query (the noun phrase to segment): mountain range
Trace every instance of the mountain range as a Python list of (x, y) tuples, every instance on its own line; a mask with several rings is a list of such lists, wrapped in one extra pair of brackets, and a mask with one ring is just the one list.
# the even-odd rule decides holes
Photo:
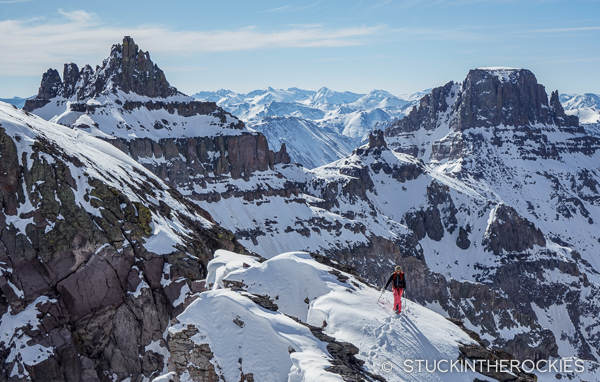
[[(251, 128), (263, 133), (271, 146), (278, 147), (285, 142), (292, 162), (299, 163), (308, 168), (313, 168), (329, 163), (350, 153), (353, 149), (366, 141), (369, 132), (376, 128), (384, 130), (392, 123), (407, 114), (413, 107), (418, 106), (420, 99), (431, 91), (430, 89), (415, 93), (395, 96), (384, 90), (374, 90), (365, 95), (348, 92), (339, 92), (324, 88), (315, 91), (290, 88), (286, 90), (268, 87), (243, 94), (223, 89), (216, 91), (203, 91), (193, 95), (196, 99), (214, 102), (242, 120)], [(560, 99), (568, 115), (577, 115), (591, 134), (597, 134), (600, 117), (600, 96), (590, 93), (581, 95), (571, 94), (560, 94)]]
[(314, 168), (331, 162), (347, 155), (357, 146), (365, 142), (369, 134), (376, 126), (380, 127), (403, 116), (425, 93), (397, 96), (383, 90), (374, 90), (365, 95), (348, 92), (339, 92), (323, 87), (317, 91), (303, 90), (297, 88), (283, 89), (268, 88), (261, 90), (256, 90), (243, 95), (227, 90), (212, 92), (203, 91), (193, 95), (196, 99), (215, 102), (220, 106), (245, 122), (247, 126), (264, 134), (272, 147), (278, 147), (284, 142), (292, 161), (309, 168)]
[[(600, 140), (563, 107), (557, 90), (548, 95), (533, 73), (525, 69), (485, 68), (470, 70), (463, 82), (448, 82), (417, 99), (392, 97), (385, 91), (366, 95), (297, 89), (256, 91), (241, 96), (226, 90), (187, 97), (169, 84), (163, 71), (127, 36), (97, 68), (66, 63), (61, 77), (53, 68), (44, 73), (37, 97), (27, 100), (22, 110), (1, 104), (0, 238), (2, 339), (0, 345), (5, 380), (167, 381), (270, 380), (326, 380), (415, 380), (395, 364), (392, 375), (381, 371), (381, 364), (411, 343), (414, 357), (510, 359), (525, 360), (583, 360), (586, 372), (537, 373), (538, 380), (568, 378), (581, 381), (599, 378), (600, 263), (597, 257), (600, 189), (598, 169)], [(407, 276), (408, 314), (400, 319), (386, 317), (373, 301), (395, 265), (401, 263)], [(533, 380), (531, 375), (478, 375), (459, 375), (466, 380)], [(352, 114), (368, 115), (385, 124), (346, 124)], [(314, 169), (294, 162), (292, 153), (314, 162), (332, 160)], [(435, 373), (418, 376), (419, 380), (439, 380), (444, 377)], [(291, 137), (306, 138), (300, 145), (285, 138)], [(258, 337), (280, 350), (274, 353)], [(310, 143), (322, 138), (323, 146)]]

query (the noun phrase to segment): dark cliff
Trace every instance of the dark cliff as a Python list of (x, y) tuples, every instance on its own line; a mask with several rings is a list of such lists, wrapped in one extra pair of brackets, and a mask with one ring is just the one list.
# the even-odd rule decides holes
[[(558, 99), (558, 92), (553, 92), (550, 101), (543, 85), (539, 84), (534, 74), (527, 69), (472, 69), (461, 85), (451, 82), (441, 87), (435, 88), (421, 99), (419, 107), (415, 107), (408, 115), (388, 128), (385, 135), (391, 137), (404, 133), (421, 129), (432, 130), (439, 127), (444, 123), (456, 131), (463, 131), (471, 128), (482, 127), (509, 126), (520, 127), (538, 124), (579, 128), (578, 117), (566, 115)], [(453, 113), (452, 118), (447, 113)]]

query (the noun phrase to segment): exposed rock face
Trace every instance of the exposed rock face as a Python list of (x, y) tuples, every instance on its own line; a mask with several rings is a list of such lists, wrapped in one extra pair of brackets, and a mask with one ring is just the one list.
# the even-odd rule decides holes
[(524, 69), (501, 69), (495, 70), (475, 69), (470, 71), (462, 85), (462, 90), (457, 101), (457, 120), (453, 122), (453, 127), (458, 130), (463, 130), (476, 127), (487, 127), (504, 125), (517, 127), (533, 125), (537, 123), (560, 126), (579, 127), (578, 119), (574, 117), (566, 117), (558, 99), (558, 92), (554, 92), (550, 104), (548, 104), (548, 97), (543, 86), (539, 84), (531, 71)]
[[(441, 117), (454, 105), (448, 103), (449, 100), (454, 100), (457, 94), (456, 84), (453, 82), (449, 82), (442, 87), (435, 88), (428, 94), (423, 97), (420, 101), (419, 107), (414, 107), (408, 115), (393, 125), (385, 132), (386, 136), (394, 136), (401, 132), (411, 132), (416, 131), (422, 128), (426, 130), (433, 130), (439, 127)], [(414, 156), (418, 156), (416, 153), (410, 153)]]
[[(15, 111), (19, 115), (0, 126), (0, 311), (3, 325), (16, 322), (0, 335), (0, 381), (104, 381), (129, 378), (134, 381), (155, 377), (166, 363), (166, 340), (163, 336), (171, 318), (182, 310), (181, 296), (193, 281), (205, 278), (206, 264), (217, 247), (244, 252), (231, 233), (213, 224), (208, 214), (173, 190), (160, 183), (150, 174), (106, 143), (92, 138), (77, 137), (81, 151), (65, 149), (57, 138), (74, 134), (71, 130), (48, 124)], [(169, 249), (161, 249), (166, 237), (155, 239), (159, 224), (170, 233), (170, 222), (176, 222), (186, 228), (187, 234), (173, 232), (179, 244)], [(93, 163), (106, 163), (115, 162), (116, 168), (98, 170)], [(98, 150), (94, 159), (85, 157), (91, 152), (90, 143)], [(37, 359), (26, 354), (40, 353)], [(56, 129), (64, 129), (57, 135), (52, 135)]]
[[(469, 72), (459, 89), (453, 81), (432, 90), (431, 93), (422, 98), (419, 107), (415, 107), (407, 116), (386, 130), (386, 136), (394, 136), (402, 132), (412, 132), (420, 129), (433, 130), (446, 123), (454, 130), (459, 131), (477, 127), (513, 126), (517, 127), (534, 125), (538, 123), (543, 124), (579, 128), (579, 123), (575, 116), (566, 116), (558, 98), (558, 92), (553, 92), (550, 104), (544, 86), (539, 84), (531, 71), (524, 69), (500, 69), (496, 70), (474, 69)], [(450, 108), (456, 113), (451, 120), (445, 116)]]
[(45, 73), (43, 74), (42, 81), (38, 93), (38, 98), (45, 100), (56, 97), (60, 93), (62, 84), (58, 71), (54, 69), (50, 69)]
[(387, 144), (384, 138), (384, 136), (383, 131), (376, 129), (369, 134), (368, 141), (369, 148), (387, 148)]
[[(169, 85), (162, 70), (155, 65), (150, 59), (149, 52), (145, 52), (139, 49), (131, 37), (127, 36), (123, 40), (123, 44), (120, 46), (122, 59), (122, 71), (120, 87), (127, 93), (132, 92), (141, 95), (152, 97), (166, 97), (177, 94), (177, 90)], [(118, 52), (119, 44), (112, 48)]]
[(184, 187), (194, 183), (194, 178), (205, 183), (213, 177), (229, 176), (233, 179), (248, 178), (253, 172), (272, 170), (274, 165), (282, 162), (289, 162), (289, 158), (285, 152), (285, 145), (279, 152), (275, 153), (269, 149), (264, 135), (246, 133), (238, 136), (203, 137), (183, 139), (162, 139), (157, 142), (149, 139), (116, 140), (110, 141), (117, 147), (144, 165), (160, 177), (175, 187), (179, 186)]
[(514, 359), (509, 353), (503, 352), (495, 352), (478, 345), (464, 345), (460, 347), (461, 354), (459, 359), (468, 361), (469, 360), (487, 360), (475, 366), (475, 370), (486, 376), (497, 380), (501, 382), (537, 382), (537, 375), (526, 373), (517, 367), (510, 367), (510, 361)]
[(488, 248), (492, 250), (495, 254), (500, 254), (503, 250), (509, 252), (522, 252), (528, 249), (532, 249), (534, 245), (542, 247), (546, 247), (546, 241), (540, 229), (536, 227), (533, 223), (519, 216), (515, 209), (504, 204), (500, 204), (495, 210), (493, 222), (488, 226), (487, 239)]
[(43, 75), (41, 85), (37, 96), (25, 103), (24, 110), (32, 111), (39, 107), (42, 100), (49, 100), (56, 97), (61, 97), (69, 99), (74, 97), (77, 101), (95, 97), (106, 91), (115, 92), (120, 89), (126, 93), (132, 92), (142, 96), (166, 98), (170, 96), (182, 94), (173, 87), (167, 81), (163, 71), (151, 61), (149, 53), (140, 50), (131, 37), (126, 36), (121, 44), (112, 45), (110, 56), (104, 60), (101, 66), (94, 70), (87, 64), (80, 71), (76, 63), (68, 63), (64, 65), (62, 82), (56, 69), (50, 69)]
[(190, 381), (199, 382), (219, 382), (219, 377), (215, 371), (214, 365), (210, 363), (214, 356), (208, 344), (204, 344), (196, 345), (190, 338), (199, 333), (193, 325), (188, 325), (187, 329), (181, 331), (169, 338), (169, 345), (171, 352), (171, 358), (169, 362), (169, 370), (175, 372), (175, 376), (174, 381), (178, 382), (180, 376), (186, 373)]

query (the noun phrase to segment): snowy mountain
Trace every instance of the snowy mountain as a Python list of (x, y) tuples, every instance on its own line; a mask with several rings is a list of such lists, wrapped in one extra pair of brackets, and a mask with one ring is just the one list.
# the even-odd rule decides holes
[(600, 96), (595, 94), (587, 93), (583, 95), (567, 94), (561, 94), (560, 99), (565, 109), (566, 114), (577, 116), (580, 122), (589, 134), (596, 136), (600, 136)]
[(0, 102), (3, 102), (14, 105), (15, 106), (18, 108), (22, 108), (24, 105), (27, 99), (28, 98), (12, 97), (14, 98), (6, 99), (0, 98)]
[(49, 69), (43, 76), (41, 85), (37, 96), (26, 101), (24, 109), (52, 122), (85, 130), (95, 135), (109, 139), (120, 138), (128, 140), (134, 138), (150, 138), (154, 139), (220, 135), (240, 135), (249, 132), (239, 120), (212, 103), (202, 103), (179, 92), (168, 83), (163, 72), (150, 59), (149, 53), (140, 50), (131, 38), (126, 37), (121, 44), (113, 45), (110, 54), (96, 70), (87, 65), (80, 70), (75, 63), (65, 63), (62, 80), (56, 69)]
[[(294, 139), (287, 139), (286, 146), (292, 161), (303, 165), (308, 168), (314, 168), (347, 155), (367, 138), (370, 131), (379, 123), (392, 121), (403, 116), (406, 110), (417, 102), (412, 95), (412, 101), (403, 100), (383, 90), (375, 90), (366, 95), (347, 92), (337, 92), (323, 87), (316, 92), (292, 88), (286, 90), (269, 88), (244, 94), (239, 94), (226, 90), (220, 90), (216, 92), (201, 92), (194, 95), (197, 99), (214, 102), (242, 120), (251, 128), (264, 133), (272, 147), (279, 147), (282, 139), (289, 136), (292, 126), (297, 126), (298, 131), (293, 134)], [(306, 147), (314, 148), (307, 152)], [(331, 142), (337, 142), (332, 147)]]
[(582, 95), (570, 94), (560, 94), (560, 100), (565, 110), (570, 110), (584, 108), (591, 108), (600, 109), (600, 96), (595, 94), (587, 93)]
[[(555, 92), (549, 97), (530, 71), (503, 68), (473, 69), (462, 83), (450, 83), (425, 95), (409, 114), (386, 129), (369, 133), (366, 143), (336, 161), (311, 170), (291, 162), (284, 145), (279, 152), (270, 151), (266, 136), (250, 129), (214, 103), (173, 99), (182, 96), (168, 86), (169, 95), (138, 94), (107, 86), (118, 81), (104, 81), (98, 95), (80, 99), (41, 88), (35, 106), (64, 105), (67, 115), (78, 112), (67, 108), (70, 101), (85, 105), (105, 94), (116, 97), (112, 109), (87, 107), (84, 113), (98, 125), (76, 124), (106, 139), (206, 211), (223, 227), (232, 231), (245, 246), (268, 260), (281, 253), (300, 250), (327, 256), (345, 266), (350, 264), (371, 283), (382, 284), (395, 264), (404, 265), (411, 300), (434, 311), (463, 321), (466, 328), (478, 332), (483, 344), (512, 353), (518, 360), (578, 357), (587, 361), (591, 369), (600, 358), (597, 319), (600, 312), (600, 265), (594, 253), (598, 245), (598, 150), (600, 142), (580, 128), (578, 118), (566, 115)], [(223, 302), (224, 309), (256, 323), (258, 310), (237, 295), (216, 290), (206, 295), (206, 305)], [(275, 126), (270, 139), (282, 139), (281, 129), (304, 129), (306, 137), (315, 127), (290, 114), (286, 117), (263, 116)], [(268, 99), (264, 90), (249, 95), (257, 101), (249, 106), (258, 108), (276, 102), (311, 107), (288, 98)], [(293, 151), (299, 155), (313, 147), (331, 147), (325, 135), (313, 134)], [(141, 96), (150, 98), (131, 110), (117, 103)], [(332, 110), (313, 108), (328, 113), (349, 114), (355, 112), (347, 103)], [(275, 318), (288, 331), (303, 330), (281, 317)], [(64, 81), (53, 81), (49, 89), (65, 89)], [(323, 346), (310, 337), (306, 349)], [(130, 118), (127, 126), (114, 124), (120, 118)], [(115, 57), (116, 71), (125, 63)], [(104, 110), (115, 111), (107, 120)], [(289, 91), (299, 98), (300, 90)]]
[[(488, 69), (471, 71), (463, 83), (451, 83), (431, 91), (409, 115), (389, 128), (385, 137), (373, 133), (368, 143), (341, 160), (310, 171), (293, 165), (276, 165), (275, 170), (294, 185), (289, 196), (236, 199), (227, 197), (199, 203), (257, 253), (267, 257), (296, 248), (321, 253), (352, 264), (368, 279), (382, 283), (391, 264), (401, 263), (418, 278), (412, 282), (416, 301), (437, 311), (463, 320), (493, 346), (504, 348), (520, 358), (575, 356), (594, 361), (600, 357), (594, 316), (600, 313), (598, 260), (594, 255), (598, 242), (596, 225), (600, 218), (595, 202), (598, 197), (598, 140), (586, 134), (575, 117), (566, 116), (555, 91), (550, 100), (531, 72), (524, 70)], [(260, 185), (244, 184), (245, 189), (277, 188), (264, 176)]]
[(112, 145), (84, 132), (49, 122), (5, 103), (0, 104), (0, 305), (0, 381), (58, 381), (149, 380), (166, 370), (168, 355), (165, 332), (170, 319), (182, 311), (184, 295), (206, 276), (206, 265), (216, 248), (244, 251), (229, 232), (219, 227), (208, 214), (167, 186), (156, 176)]
[(399, 98), (384, 90), (373, 90), (366, 95), (355, 101), (349, 104), (349, 107), (355, 108), (358, 110), (365, 110), (380, 109), (385, 111), (389, 111), (393, 114), (394, 111), (398, 111), (411, 105), (411, 102)]
[(326, 126), (320, 126), (309, 119), (292, 116), (284, 117), (266, 117), (252, 125), (253, 129), (262, 132), (271, 146), (278, 147), (285, 143), (286, 150), (291, 158), (309, 168), (317, 167), (323, 163), (329, 163), (349, 154), (355, 144), (355, 139), (342, 135)]

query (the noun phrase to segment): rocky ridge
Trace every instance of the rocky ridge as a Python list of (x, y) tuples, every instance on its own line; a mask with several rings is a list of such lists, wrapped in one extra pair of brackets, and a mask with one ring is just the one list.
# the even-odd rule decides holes
[(118, 89), (126, 93), (132, 92), (142, 96), (164, 98), (183, 94), (169, 84), (163, 71), (151, 61), (149, 53), (141, 50), (131, 37), (126, 36), (121, 44), (116, 44), (112, 46), (109, 57), (103, 61), (102, 65), (93, 69), (89, 64), (79, 69), (76, 63), (68, 63), (64, 64), (62, 81), (57, 69), (50, 69), (43, 74), (41, 83), (37, 96), (26, 101), (24, 109), (30, 112), (50, 102), (52, 98), (61, 97), (67, 99), (73, 98), (78, 101), (96, 97), (108, 91), (116, 94)]
[(171, 319), (183, 309), (182, 296), (206, 275), (206, 265), (217, 248), (244, 250), (231, 233), (217, 226), (208, 213), (187, 200), (137, 163), (112, 146), (89, 135), (47, 122), (3, 103), (0, 107), (0, 300), (0, 360), (2, 381), (107, 381), (128, 379), (135, 381), (153, 378), (165, 368), (168, 355), (165, 333)]
[[(26, 101), (23, 109), (57, 123), (86, 130), (107, 139), (118, 138), (128, 139), (146, 137), (156, 138), (214, 135), (226, 130), (231, 134), (248, 132), (243, 123), (212, 102), (201, 102), (186, 96), (168, 83), (163, 71), (151, 61), (149, 53), (140, 50), (131, 37), (126, 36), (121, 44), (113, 45), (109, 56), (95, 69), (88, 65), (80, 69), (75, 63), (68, 63), (64, 66), (62, 80), (57, 70), (49, 69), (43, 76), (37, 96)], [(102, 124), (101, 133), (97, 128)]]

